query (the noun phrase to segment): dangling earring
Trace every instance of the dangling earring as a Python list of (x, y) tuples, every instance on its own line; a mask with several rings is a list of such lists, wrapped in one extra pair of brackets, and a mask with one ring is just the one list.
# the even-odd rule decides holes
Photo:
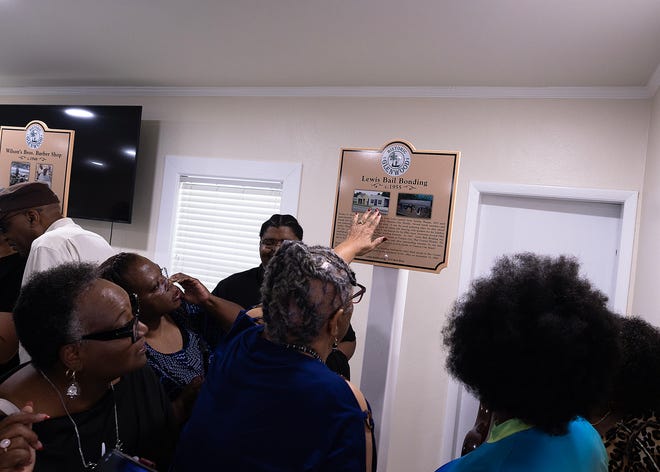
[(65, 374), (67, 377), (71, 376), (71, 381), (66, 390), (66, 396), (71, 399), (74, 399), (80, 396), (80, 386), (76, 379), (76, 374), (75, 370), (67, 370)]
[(332, 343), (332, 349), (334, 350), (338, 348), (338, 340), (336, 336), (334, 339), (333, 345)]

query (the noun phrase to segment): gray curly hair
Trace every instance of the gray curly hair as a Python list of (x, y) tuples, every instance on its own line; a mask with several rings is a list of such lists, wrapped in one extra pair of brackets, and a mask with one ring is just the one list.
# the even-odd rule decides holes
[(352, 294), (352, 288), (356, 283), (355, 274), (344, 261), (329, 248), (321, 246), (310, 246), (298, 241), (285, 241), (267, 266), (261, 290), (265, 331), (271, 340), (281, 343), (309, 344), (317, 337), (328, 318), (340, 308), (347, 305)]

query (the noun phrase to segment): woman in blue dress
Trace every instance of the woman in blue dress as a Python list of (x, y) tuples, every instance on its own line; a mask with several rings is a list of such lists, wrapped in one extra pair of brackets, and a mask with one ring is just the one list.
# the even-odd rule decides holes
[(216, 356), (189, 420), (182, 433), (176, 454), (175, 468), (176, 472), (208, 470), (255, 471), (374, 471), (373, 423), (367, 403), (360, 391), (323, 364), (333, 347), (346, 334), (355, 305), (363, 295), (365, 288), (359, 285), (347, 262), (382, 242), (383, 238), (371, 238), (381, 216), (375, 211), (354, 219), (354, 224), (346, 241), (333, 250), (319, 246), (309, 246), (297, 241), (285, 241), (268, 265), (262, 287), (263, 325), (258, 324), (242, 312), (216, 350)]

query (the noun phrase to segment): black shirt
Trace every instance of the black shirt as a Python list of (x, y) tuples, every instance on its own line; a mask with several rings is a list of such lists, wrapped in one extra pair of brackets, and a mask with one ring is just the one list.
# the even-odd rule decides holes
[[(101, 442), (105, 443), (107, 453), (113, 448), (116, 442), (115, 419), (114, 415), (115, 405), (117, 410), (119, 437), (123, 444), (123, 451), (129, 455), (143, 457), (156, 462), (158, 470), (168, 470), (178, 432), (171, 408), (171, 404), (154, 373), (146, 366), (138, 370), (124, 375), (114, 387), (114, 394), (110, 389), (99, 402), (86, 411), (70, 415), (76, 424), (80, 437), (80, 443), (85, 460), (98, 463), (101, 456)], [(84, 471), (78, 447), (78, 441), (71, 421), (66, 415), (34, 424), (33, 429), (45, 447), (36, 453), (35, 472), (65, 471), (69, 472)]]
[(23, 274), (26, 262), (26, 259), (16, 253), (0, 258), (0, 285), (2, 289), (0, 292), (0, 311), (8, 312), (12, 312), (20, 291)]
[(241, 272), (232, 275), (220, 281), (212, 292), (212, 294), (219, 297), (236, 303), (247, 310), (260, 303), (261, 297), (260, 290), (264, 277), (264, 270), (262, 266), (260, 266)]
[[(17, 253), (0, 258), (0, 287), (3, 287), (0, 291), (0, 312), (12, 312), (20, 291), (23, 274), (26, 263), (26, 259)], [(0, 379), (19, 364), (19, 355), (17, 351), (15, 356), (6, 363), (0, 365)]]

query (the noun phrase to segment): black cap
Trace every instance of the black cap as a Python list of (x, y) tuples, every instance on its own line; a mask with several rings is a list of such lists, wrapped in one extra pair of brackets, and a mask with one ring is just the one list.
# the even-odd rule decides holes
[(57, 196), (47, 184), (39, 182), (26, 182), (11, 186), (0, 191), (0, 219), (3, 219), (8, 213), (19, 210), (24, 210), (60, 202)]

